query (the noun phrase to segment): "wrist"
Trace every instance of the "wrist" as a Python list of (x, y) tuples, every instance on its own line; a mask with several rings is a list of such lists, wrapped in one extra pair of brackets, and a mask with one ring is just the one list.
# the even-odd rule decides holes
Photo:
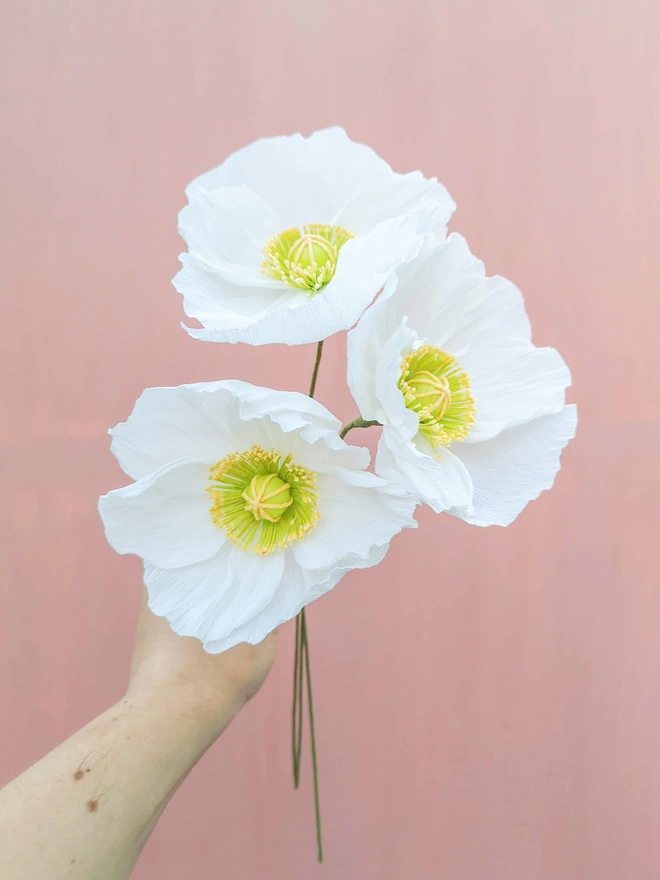
[(259, 646), (242, 643), (220, 654), (212, 654), (205, 651), (197, 639), (176, 635), (165, 620), (154, 615), (147, 607), (146, 592), (138, 626), (127, 697), (138, 700), (153, 711), (170, 716), (210, 737), (217, 737), (240, 709), (256, 692), (264, 680), (272, 663), (275, 650), (275, 633), (271, 634)]
[(119, 705), (125, 708), (137, 708), (148, 718), (167, 725), (172, 731), (197, 741), (206, 748), (222, 733), (247, 700), (231, 682), (195, 680), (182, 676), (158, 678), (138, 674), (132, 677), (125, 698)]

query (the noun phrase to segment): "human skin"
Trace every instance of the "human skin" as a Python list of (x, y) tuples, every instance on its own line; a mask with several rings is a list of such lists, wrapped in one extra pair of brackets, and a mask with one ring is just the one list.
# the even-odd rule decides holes
[(241, 644), (219, 655), (208, 655), (197, 640), (174, 635), (166, 621), (152, 614), (144, 599), (139, 618), (129, 684), (125, 697), (0, 790), (0, 876), (5, 880), (49, 880), (56, 878), (87, 878), (91, 880), (120, 880), (129, 876), (144, 845), (169, 800), (200, 757), (222, 733), (242, 706), (259, 690), (274, 660), (276, 632), (257, 645)]

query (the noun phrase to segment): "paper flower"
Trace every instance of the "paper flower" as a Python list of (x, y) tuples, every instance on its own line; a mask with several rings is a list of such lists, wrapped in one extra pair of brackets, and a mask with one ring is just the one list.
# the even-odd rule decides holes
[(299, 393), (273, 391), (238, 381), (223, 381), (144, 390), (128, 420), (112, 430), (112, 449), (124, 471), (137, 482), (104, 495), (98, 504), (109, 542), (117, 552), (142, 556), (150, 607), (157, 615), (166, 617), (177, 634), (198, 637), (210, 653), (218, 653), (242, 641), (257, 643), (280, 623), (296, 615), (303, 606), (332, 588), (348, 570), (373, 566), (383, 558), (391, 538), (403, 528), (415, 526), (412, 516), (416, 501), (381, 478), (363, 470), (370, 463), (368, 450), (348, 445), (336, 434), (340, 424), (321, 404)]
[(375, 304), (368, 309), (349, 337), (348, 381), (363, 418), (384, 424), (376, 461), (376, 473), (409, 490), (436, 511), (446, 511), (476, 525), (508, 525), (531, 500), (550, 487), (559, 468), (560, 451), (575, 434), (576, 406), (565, 405), (565, 389), (570, 383), (569, 370), (555, 349), (534, 347), (521, 293), (509, 282), (501, 277), (486, 278), (483, 264), (472, 255), (462, 237), (454, 235), (430, 248), (425, 255), (402, 267)]
[(454, 205), (445, 188), (434, 179), (425, 179), (420, 172), (398, 174), (369, 147), (352, 142), (339, 127), (313, 133), (308, 139), (297, 135), (259, 140), (231, 155), (223, 164), (193, 181), (186, 190), (190, 202), (179, 214), (179, 231), (190, 249), (180, 257), (183, 267), (172, 283), (182, 295), (186, 314), (199, 320), (204, 329), (184, 328), (194, 338), (218, 342), (275, 343), (298, 344), (316, 342), (354, 325), (400, 260), (411, 257), (419, 246), (418, 232), (432, 231), (442, 239)]

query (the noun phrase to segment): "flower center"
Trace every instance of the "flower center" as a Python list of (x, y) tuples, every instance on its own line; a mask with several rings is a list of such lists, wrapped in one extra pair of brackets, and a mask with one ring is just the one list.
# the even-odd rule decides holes
[(449, 446), (451, 442), (465, 439), (474, 421), (475, 411), (474, 401), (471, 395), (469, 377), (454, 357), (438, 348), (428, 345), (424, 345), (409, 353), (402, 363), (398, 386), (404, 397), (406, 407), (416, 413), (419, 419), (419, 428), (433, 446)]
[(293, 504), (293, 499), (290, 492), (290, 484), (286, 483), (273, 472), (266, 474), (256, 474), (247, 489), (243, 491), (242, 496), (246, 502), (245, 509), (251, 512), (256, 520), (266, 519), (271, 522), (278, 522), (285, 510)]
[(355, 236), (342, 227), (319, 224), (311, 224), (303, 227), (293, 227), (271, 238), (264, 248), (265, 257), (262, 263), (262, 271), (292, 286), (306, 290), (311, 295), (326, 286), (335, 274), (339, 251), (346, 242)]
[(264, 555), (285, 547), (305, 536), (318, 521), (316, 475), (302, 466), (294, 464), (291, 455), (285, 457), (277, 450), (266, 451), (257, 445), (248, 450), (229, 454), (211, 467), (208, 491), (212, 501), (210, 512), (214, 524), (219, 528), (224, 529), (232, 542), (243, 549)]

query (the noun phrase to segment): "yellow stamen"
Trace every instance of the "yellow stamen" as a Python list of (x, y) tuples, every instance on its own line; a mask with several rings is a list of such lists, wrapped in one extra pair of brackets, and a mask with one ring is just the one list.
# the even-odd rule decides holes
[(398, 386), (402, 393), (407, 407), (418, 415), (420, 432), (425, 435), (434, 447), (449, 446), (451, 442), (464, 440), (474, 423), (475, 413), (474, 401), (471, 395), (469, 378), (455, 357), (440, 349), (429, 345), (423, 346), (409, 353), (402, 363)]
[(319, 518), (317, 507), (318, 497), (315, 474), (302, 466), (293, 463), (291, 455), (284, 456), (277, 450), (267, 451), (257, 445), (246, 451), (231, 453), (211, 467), (209, 491), (212, 501), (210, 512), (214, 524), (225, 531), (232, 542), (243, 549), (260, 554), (267, 554), (286, 547), (296, 540), (301, 540), (315, 525)]
[(335, 227), (325, 224), (311, 224), (300, 227), (292, 227), (271, 238), (264, 248), (265, 257), (262, 263), (262, 272), (286, 283), (290, 286), (304, 289), (311, 295), (326, 286), (335, 274), (339, 252), (345, 243), (355, 236), (341, 227)]

